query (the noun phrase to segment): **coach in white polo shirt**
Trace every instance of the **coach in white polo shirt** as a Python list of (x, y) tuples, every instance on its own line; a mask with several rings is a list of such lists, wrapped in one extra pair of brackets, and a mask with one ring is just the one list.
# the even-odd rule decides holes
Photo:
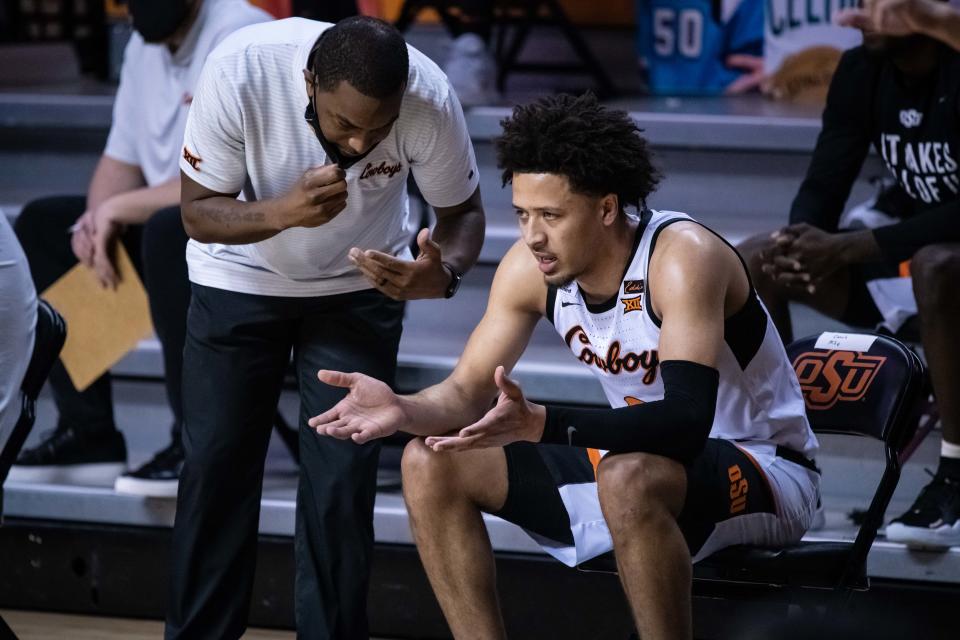
[(181, 223), (179, 161), (190, 102), (206, 56), (229, 34), (243, 26), (270, 20), (270, 15), (243, 0), (127, 0), (135, 31), (126, 46), (109, 135), (85, 195), (47, 197), (28, 203), (16, 221), (16, 232), (28, 260), (36, 289), (41, 292), (80, 261), (93, 270), (103, 286), (114, 286), (118, 279), (113, 260), (118, 242), (124, 245), (141, 275), (148, 293), (153, 324), (162, 349), (167, 396), (173, 419), (170, 444), (142, 466), (125, 471), (127, 460), (124, 438), (115, 425), (109, 373), (99, 378), (83, 391), (77, 391), (62, 364), (56, 364), (49, 377), (58, 414), (56, 428), (18, 458), (10, 477), (18, 481), (114, 485), (118, 492), (174, 498), (182, 459), (181, 434), (182, 417), (181, 374), (187, 310), (190, 294), (185, 256), (187, 238)]
[[(187, 253), (193, 291), (184, 359), (185, 463), (181, 479), (173, 541), (174, 561), (166, 637), (239, 637), (245, 627), (254, 569), (261, 485), (270, 421), (293, 349), (301, 396), (301, 466), (296, 517), (296, 615), (300, 635), (311, 638), (368, 638), (366, 611), (378, 447), (318, 438), (304, 423), (342, 398), (342, 391), (318, 383), (317, 370), (331, 368), (359, 371), (393, 382), (405, 299), (453, 296), (463, 272), (474, 264), (482, 244), (484, 223), (475, 159), (460, 105), (441, 71), (388, 24), (371, 18), (350, 18), (335, 26), (297, 18), (245, 28), (230, 36), (208, 58), (188, 118), (181, 164), (183, 221), (190, 238)], [(435, 230), (418, 234), (419, 256), (414, 260), (408, 248), (415, 228), (409, 218), (406, 181), (410, 173), (438, 216)]]

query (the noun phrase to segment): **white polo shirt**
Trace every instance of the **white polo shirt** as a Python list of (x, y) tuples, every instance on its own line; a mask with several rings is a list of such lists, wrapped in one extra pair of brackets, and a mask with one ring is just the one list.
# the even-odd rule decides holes
[[(297, 297), (329, 295), (364, 289), (370, 286), (346, 257), (351, 247), (373, 249), (410, 259), (408, 247), (416, 226), (408, 221), (407, 176), (412, 173), (427, 202), (438, 208), (466, 202), (479, 184), (474, 153), (460, 105), (443, 72), (423, 54), (409, 46), (409, 78), (400, 113), (388, 136), (365, 158), (346, 170), (347, 206), (335, 219), (317, 228), (289, 228), (262, 242), (243, 245), (204, 244), (191, 240), (186, 248), (191, 282), (242, 293)], [(298, 17), (242, 29), (225, 40), (208, 58), (188, 117), (181, 170), (200, 185), (221, 193), (239, 193), (247, 202), (278, 197), (286, 194), (305, 171), (330, 162), (303, 114), (309, 100), (303, 73), (310, 50), (321, 33), (332, 25)]]
[(204, 0), (196, 20), (174, 55), (164, 44), (147, 44), (137, 32), (133, 33), (125, 49), (120, 82), (113, 109), (113, 120), (104, 153), (111, 158), (140, 167), (148, 186), (156, 186), (179, 176), (179, 161), (183, 135), (190, 103), (206, 57), (224, 37), (241, 27), (273, 19), (270, 15), (243, 0)]

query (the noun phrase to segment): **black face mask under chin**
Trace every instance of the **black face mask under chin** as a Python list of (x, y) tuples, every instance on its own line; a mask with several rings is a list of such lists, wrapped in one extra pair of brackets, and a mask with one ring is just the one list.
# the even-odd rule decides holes
[(356, 155), (346, 155), (341, 152), (338, 147), (327, 139), (322, 132), (312, 100), (309, 100), (305, 111), (304, 118), (314, 132), (317, 138), (328, 157), (332, 161), (345, 171), (352, 166), (370, 154), (377, 145), (373, 145), (367, 151), (362, 154)]
[(161, 43), (171, 37), (188, 17), (194, 0), (129, 0), (128, 4), (133, 23), (133, 27), (143, 38), (148, 43)]

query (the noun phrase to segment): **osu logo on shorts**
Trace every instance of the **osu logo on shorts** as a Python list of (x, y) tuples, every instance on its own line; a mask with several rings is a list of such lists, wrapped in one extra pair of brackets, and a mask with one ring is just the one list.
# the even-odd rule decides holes
[(801, 354), (793, 363), (808, 410), (825, 410), (831, 408), (839, 401), (856, 401), (863, 398), (886, 359), (880, 356), (871, 356), (849, 351), (814, 351)]
[(747, 496), (749, 489), (749, 484), (746, 478), (744, 478), (741, 469), (739, 465), (731, 465), (727, 470), (730, 487), (729, 495), (730, 499), (730, 515), (736, 514), (746, 509), (747, 503)]

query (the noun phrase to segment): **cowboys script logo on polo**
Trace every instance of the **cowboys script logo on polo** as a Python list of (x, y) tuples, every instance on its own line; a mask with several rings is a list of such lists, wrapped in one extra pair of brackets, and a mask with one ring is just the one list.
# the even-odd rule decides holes
[(922, 113), (914, 109), (900, 111), (899, 117), (902, 125), (906, 128), (911, 128), (920, 126), (923, 117)]
[(828, 410), (838, 402), (850, 402), (862, 399), (870, 387), (887, 358), (848, 351), (814, 351), (801, 354), (794, 362), (794, 366), (808, 410)]
[(398, 162), (389, 166), (384, 160), (377, 165), (372, 164), (374, 163), (367, 163), (358, 179), (363, 180), (370, 177), (380, 175), (385, 175), (389, 178), (391, 178), (402, 169), (402, 164)]
[(202, 161), (201, 158), (195, 155), (185, 146), (183, 148), (183, 157), (192, 168), (196, 171), (200, 172), (199, 165)]

